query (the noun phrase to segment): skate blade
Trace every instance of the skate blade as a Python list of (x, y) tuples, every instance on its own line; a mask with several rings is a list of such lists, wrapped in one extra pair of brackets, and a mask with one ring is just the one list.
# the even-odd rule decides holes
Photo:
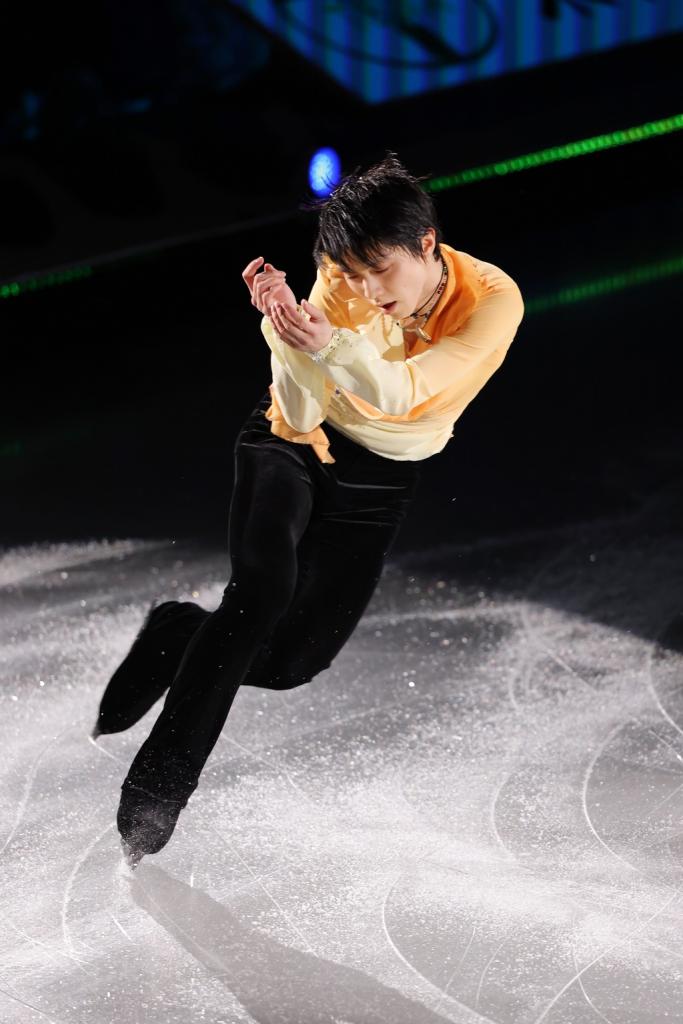
[(144, 855), (141, 851), (136, 850), (128, 845), (125, 840), (121, 840), (121, 844), (125, 861), (130, 868), (134, 870)]

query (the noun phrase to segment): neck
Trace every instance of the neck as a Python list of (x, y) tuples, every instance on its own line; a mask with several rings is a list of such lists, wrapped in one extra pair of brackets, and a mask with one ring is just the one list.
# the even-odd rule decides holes
[(443, 265), (441, 259), (435, 261), (430, 255), (424, 290), (415, 308), (421, 310), (433, 295), (442, 277)]
[(397, 322), (401, 324), (404, 331), (416, 330), (415, 326), (410, 326), (414, 315), (416, 321), (421, 320), (426, 314), (428, 315), (436, 297), (434, 293), (441, 281), (445, 261), (442, 258), (436, 261), (431, 256), (424, 288), (419, 301), (415, 308), (419, 313), (414, 312)]

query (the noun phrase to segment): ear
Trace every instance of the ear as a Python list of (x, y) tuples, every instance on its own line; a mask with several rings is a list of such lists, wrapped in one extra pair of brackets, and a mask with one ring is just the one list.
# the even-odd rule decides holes
[(434, 253), (436, 242), (436, 233), (434, 228), (430, 227), (422, 238), (422, 247), (423, 257), (425, 260)]

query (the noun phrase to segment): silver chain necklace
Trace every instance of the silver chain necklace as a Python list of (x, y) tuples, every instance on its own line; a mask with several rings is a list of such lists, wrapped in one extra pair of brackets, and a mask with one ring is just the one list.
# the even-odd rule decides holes
[[(431, 342), (431, 336), (421, 329), (429, 318), (433, 310), (437, 304), (440, 296), (446, 285), (448, 274), (447, 264), (441, 254), (442, 271), (440, 280), (436, 288), (425, 302), (415, 311), (406, 318), (401, 318), (410, 320), (417, 319), (422, 320), (422, 326), (405, 326), (399, 321), (394, 321), (404, 333), (409, 331), (417, 334), (419, 338), (425, 341)], [(424, 314), (418, 311), (431, 302), (431, 306)]]

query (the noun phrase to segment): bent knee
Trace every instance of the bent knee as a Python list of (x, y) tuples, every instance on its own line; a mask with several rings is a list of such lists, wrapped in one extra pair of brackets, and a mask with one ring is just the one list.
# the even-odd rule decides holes
[(294, 595), (296, 582), (295, 576), (279, 571), (275, 566), (270, 573), (261, 569), (252, 571), (241, 567), (239, 574), (233, 573), (230, 581), (224, 589), (221, 601), (221, 608), (236, 605), (252, 618), (256, 617), (265, 621), (274, 623), (287, 609)]
[(331, 660), (313, 666), (309, 665), (298, 669), (292, 667), (275, 671), (266, 674), (263, 681), (256, 684), (269, 689), (280, 690), (293, 689), (312, 681), (321, 673), (331, 666)]

